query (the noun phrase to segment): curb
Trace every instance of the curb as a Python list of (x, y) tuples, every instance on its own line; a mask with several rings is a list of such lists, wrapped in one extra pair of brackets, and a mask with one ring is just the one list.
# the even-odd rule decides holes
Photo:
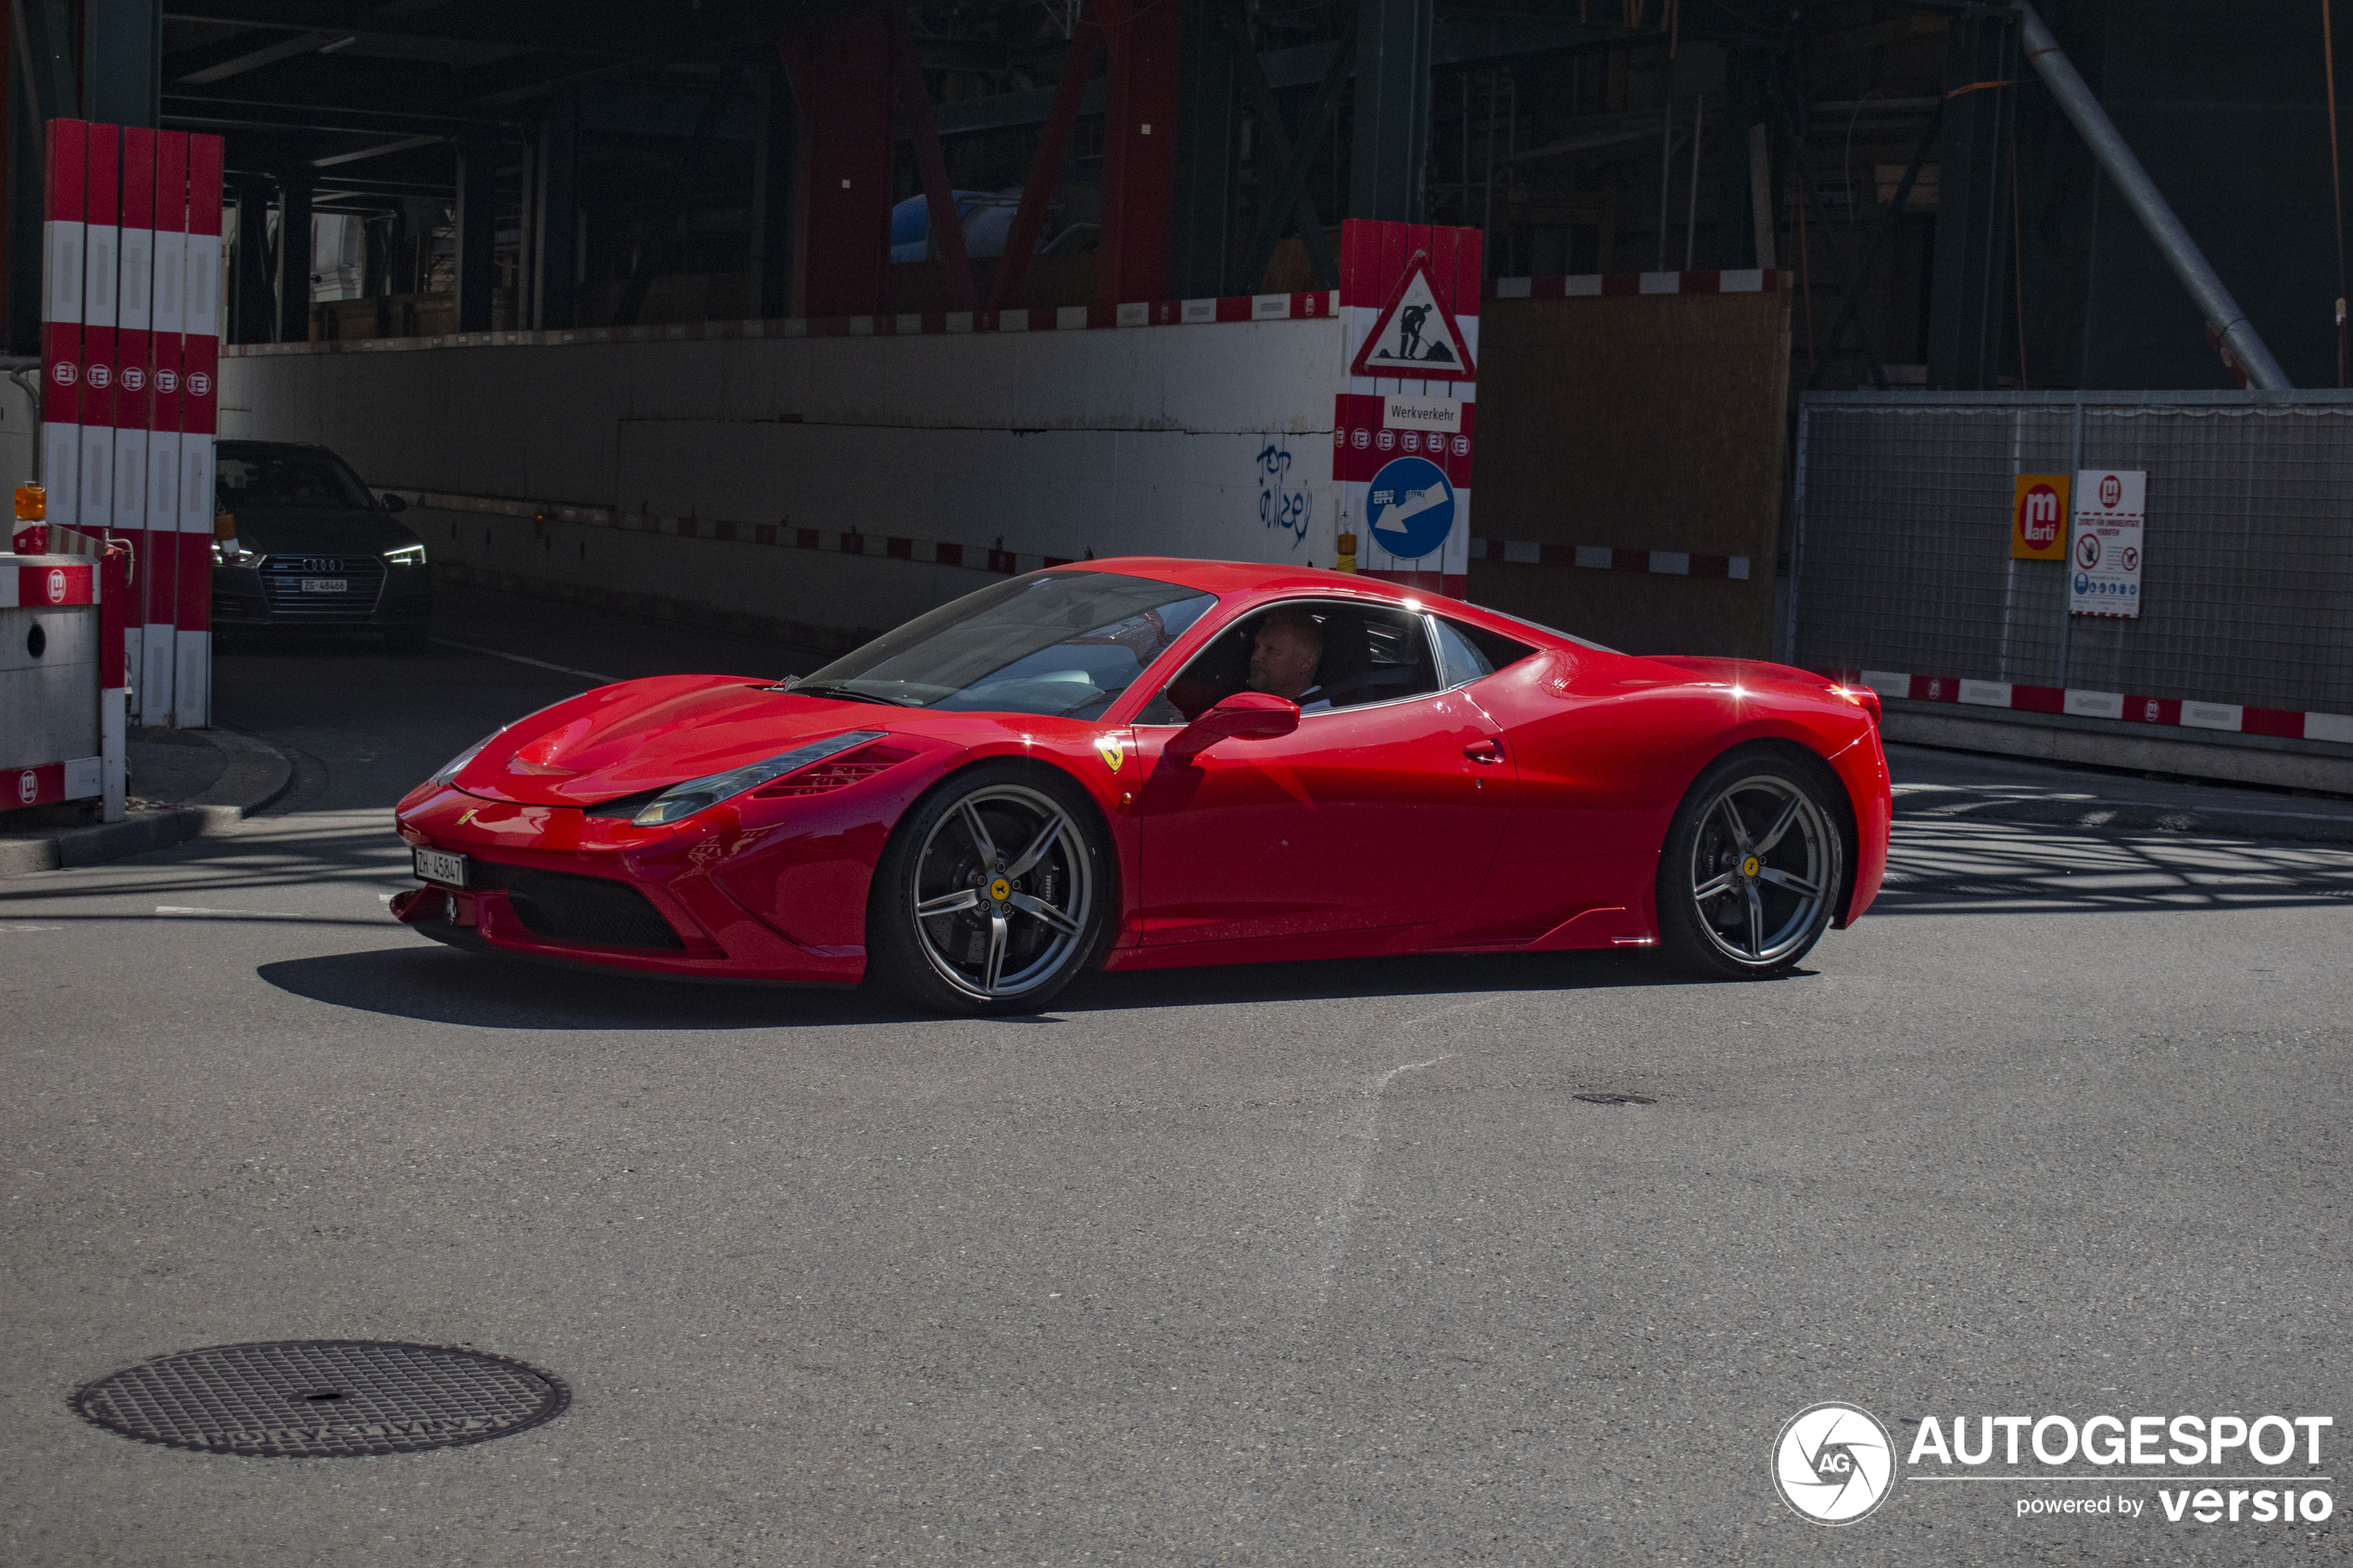
[(96, 864), (170, 847), (203, 835), (220, 833), (281, 798), (293, 784), (293, 762), (266, 742), (233, 732), (216, 729), (201, 733), (227, 759), (223, 773), (204, 794), (185, 804), (131, 812), (120, 822), (42, 831), (20, 837), (0, 838), (0, 878)]
[(2206, 808), (2101, 798), (2090, 796), (2014, 795), (1926, 784), (1896, 786), (1894, 814), (1898, 819), (1965, 820), (2017, 822), (2104, 833), (2151, 832), (2335, 844), (2353, 843), (2353, 813)]

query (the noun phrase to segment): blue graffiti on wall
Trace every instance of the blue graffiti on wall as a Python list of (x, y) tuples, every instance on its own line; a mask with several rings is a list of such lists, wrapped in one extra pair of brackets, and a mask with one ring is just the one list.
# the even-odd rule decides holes
[(1270, 529), (1280, 529), (1290, 533), (1293, 549), (1306, 538), (1312, 509), (1312, 495), (1303, 487), (1292, 488), (1290, 475), (1294, 459), (1285, 441), (1279, 438), (1261, 449), (1256, 459), (1259, 488), (1259, 507), (1263, 523)]

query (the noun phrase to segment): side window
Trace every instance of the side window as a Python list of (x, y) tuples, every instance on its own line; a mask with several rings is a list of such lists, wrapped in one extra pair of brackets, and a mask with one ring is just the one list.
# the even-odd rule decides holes
[(1429, 620), (1440, 649), (1441, 687), (1448, 689), (1480, 678), (1529, 656), (1533, 650), (1529, 646), (1491, 632), (1433, 615)]
[(1426, 695), (1441, 688), (1424, 618), (1410, 612), (1349, 601), (1288, 601), (1246, 617), (1214, 638), (1138, 717), (1141, 723), (1185, 723), (1238, 691), (1259, 690), (1290, 697), (1308, 714)]

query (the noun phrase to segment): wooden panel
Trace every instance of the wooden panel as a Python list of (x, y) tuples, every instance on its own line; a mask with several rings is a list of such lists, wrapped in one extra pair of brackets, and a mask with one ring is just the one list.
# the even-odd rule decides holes
[(1482, 324), (1479, 434), (1475, 456), (1476, 532), (1480, 538), (1743, 556), (1753, 562), (1745, 583), (1477, 560), (1469, 568), (1472, 598), (1634, 651), (1770, 655), (1773, 573), (1788, 436), (1789, 297), (1785, 293), (1632, 295), (1487, 301)]

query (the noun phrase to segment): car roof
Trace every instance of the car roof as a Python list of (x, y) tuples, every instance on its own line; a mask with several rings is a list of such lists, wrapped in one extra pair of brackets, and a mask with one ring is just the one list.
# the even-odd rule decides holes
[(1159, 580), (1224, 596), (1278, 597), (1306, 594), (1363, 597), (1434, 610), (1524, 641), (1546, 641), (1609, 652), (1575, 635), (1478, 607), (1421, 587), (1398, 583), (1370, 575), (1277, 564), (1177, 558), (1136, 556), (1068, 562), (1051, 570), (1069, 571), (1103, 571)]

